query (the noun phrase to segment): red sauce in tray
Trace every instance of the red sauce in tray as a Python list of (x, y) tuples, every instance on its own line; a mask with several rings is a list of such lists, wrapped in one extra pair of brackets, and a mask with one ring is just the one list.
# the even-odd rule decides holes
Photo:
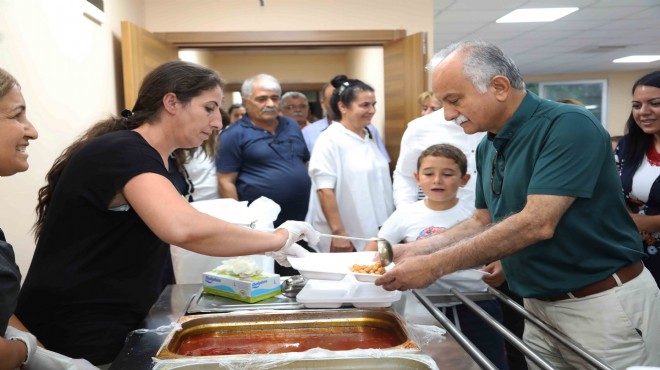
[(341, 328), (318, 328), (280, 329), (268, 331), (236, 331), (214, 332), (195, 335), (185, 338), (176, 353), (185, 356), (199, 356), (278, 353), (300, 352), (318, 347), (329, 350), (376, 349), (390, 348), (402, 344), (401, 340), (390, 330), (372, 327), (343, 327)]

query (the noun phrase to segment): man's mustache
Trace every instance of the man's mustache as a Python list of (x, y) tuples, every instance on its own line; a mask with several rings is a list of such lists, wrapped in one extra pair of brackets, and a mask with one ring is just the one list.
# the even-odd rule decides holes
[(277, 113), (277, 110), (272, 108), (264, 108), (262, 111), (262, 113)]
[(459, 126), (463, 123), (467, 121), (468, 121), (468, 119), (467, 117), (463, 115), (459, 115), (456, 119), (453, 120), (455, 124), (459, 125)]

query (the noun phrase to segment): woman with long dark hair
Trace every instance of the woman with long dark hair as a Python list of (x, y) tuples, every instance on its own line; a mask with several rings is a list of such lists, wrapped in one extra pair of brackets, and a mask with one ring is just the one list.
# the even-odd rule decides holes
[(641, 234), (644, 245), (644, 250), (649, 257), (643, 262), (655, 278), (656, 282), (660, 282), (660, 180), (660, 134), (660, 71), (655, 71), (642, 77), (633, 85), (632, 94), (632, 109), (626, 124), (626, 135), (620, 140), (616, 150), (619, 170), (626, 202), (633, 218)]
[(138, 327), (159, 295), (162, 267), (169, 256), (169, 243), (206, 255), (231, 256), (271, 252), (278, 262), (286, 264), (286, 255), (300, 255), (308, 252), (294, 243), (304, 234), (314, 240), (315, 232), (303, 222), (286, 222), (273, 233), (255, 231), (228, 223), (195, 210), (175, 188), (168, 174), (170, 154), (178, 148), (198, 147), (221, 127), (220, 107), (223, 95), (223, 82), (215, 72), (202, 66), (180, 61), (170, 61), (156, 68), (144, 78), (134, 109), (96, 124), (65, 150), (47, 174), (47, 183), (39, 192), (36, 229), (37, 247), (18, 301), (17, 316), (49, 348), (73, 357), (84, 357), (96, 364), (106, 364), (112, 361), (123, 346), (126, 335)]

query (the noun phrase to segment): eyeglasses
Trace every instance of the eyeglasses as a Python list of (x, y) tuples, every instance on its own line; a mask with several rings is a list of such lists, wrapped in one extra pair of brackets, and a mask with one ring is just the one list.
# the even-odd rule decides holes
[[(504, 155), (499, 151), (497, 149), (493, 158), (491, 172), (491, 187), (492, 193), (499, 196), (501, 193), (503, 184), (503, 180), (505, 161)], [(502, 160), (501, 164), (497, 162), (499, 162), (500, 156)]]
[(284, 109), (288, 110), (292, 110), (296, 109), (301, 110), (308, 108), (308, 105), (304, 104), (299, 104), (301, 105), (288, 105), (284, 106)]

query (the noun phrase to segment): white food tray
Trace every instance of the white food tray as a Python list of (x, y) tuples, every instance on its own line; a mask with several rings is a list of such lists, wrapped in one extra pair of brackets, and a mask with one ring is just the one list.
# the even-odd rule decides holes
[(309, 280), (296, 297), (297, 302), (302, 304), (308, 308), (338, 308), (345, 304), (350, 304), (358, 308), (374, 308), (387, 307), (391, 306), (393, 302), (398, 301), (401, 297), (401, 291), (386, 291), (382, 287), (367, 283), (357, 281), (354, 276), (349, 275), (340, 281), (316, 280)]
[(483, 271), (475, 269), (468, 269), (464, 270), (461, 270), (444, 276), (439, 279), (449, 281), (481, 281), (483, 276), (490, 275), (490, 273)]
[[(376, 252), (353, 252), (351, 253), (310, 253), (303, 257), (293, 257), (289, 256), (288, 259), (294, 269), (298, 270), (305, 279), (332, 280), (336, 281), (341, 280), (348, 275), (353, 275), (356, 280), (363, 282), (373, 282), (381, 275), (354, 273), (350, 269), (353, 264), (368, 265), (372, 265), (375, 263), (374, 258), (377, 254)], [(387, 271), (395, 264), (391, 264), (386, 267)]]

